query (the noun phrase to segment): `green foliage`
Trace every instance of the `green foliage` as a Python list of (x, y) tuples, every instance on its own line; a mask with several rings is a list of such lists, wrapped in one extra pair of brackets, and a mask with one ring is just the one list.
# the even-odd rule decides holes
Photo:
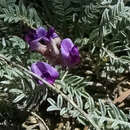
[[(34, 53), (30, 53), (29, 47), (25, 41), (23, 39), (24, 26), (35, 27), (39, 26), (42, 24), (40, 19), (35, 9), (33, 8), (26, 8), (22, 2), (20, 0), (19, 5), (15, 5), (16, 0), (8, 1), (3, 0), (5, 1), (0, 1), (0, 19), (1, 17), (0, 24), (1, 29), (0, 36), (0, 54), (5, 55), (11, 61), (22, 65), (23, 66), (29, 67), (31, 63), (32, 63), (43, 58), (38, 56), (38, 54)], [(39, 87), (35, 82), (33, 78), (26, 73), (11, 65), (7, 62), (3, 60), (0, 59), (0, 91), (1, 99), (3, 103), (2, 102), (2, 106), (3, 108), (7, 108), (5, 104), (9, 102), (10, 104), (10, 109), (12, 109), (11, 106), (15, 106), (16, 109), (23, 110), (27, 109), (28, 110), (36, 109), (46, 98), (47, 94), (47, 90), (48, 89)], [(4, 113), (2, 113), (2, 117), (7, 118), (4, 115)], [(8, 110), (6, 113), (11, 114)]]
[[(114, 105), (110, 102), (107, 104), (103, 101), (100, 99), (95, 103), (93, 98), (85, 91), (87, 89), (86, 80), (85, 82), (84, 78), (77, 76), (67, 75), (64, 80), (65, 81), (61, 80), (57, 81), (58, 86), (61, 86), (62, 91), (73, 101), (76, 102), (77, 106), (80, 108), (85, 110), (88, 114), (88, 119), (91, 120), (92, 125), (96, 124), (99, 128), (99, 129), (106, 130), (122, 130), (126, 129), (129, 130), (130, 128), (130, 123), (128, 123), (128, 118), (122, 110), (120, 110)], [(61, 95), (58, 95), (57, 97), (57, 101), (53, 100), (52, 98), (48, 98), (48, 103), (49, 101), (50, 105), (47, 110), (48, 111), (52, 111), (59, 110), (61, 115), (66, 118), (72, 116), (72, 117), (77, 119), (80, 123), (84, 125), (88, 125), (88, 121), (86, 121), (85, 117), (76, 109), (69, 103), (64, 101)], [(91, 129), (95, 129), (90, 125), (89, 128)]]
[[(122, 0), (118, 0), (117, 3), (109, 1), (102, 1), (101, 3), (97, 3), (97, 4), (93, 3), (84, 7), (83, 16), (79, 19), (80, 29), (85, 37), (83, 38), (78, 38), (75, 43), (79, 44), (82, 48), (80, 49), (87, 51), (89, 56), (92, 58), (96, 59), (97, 65), (94, 70), (100, 72), (101, 70), (108, 72), (120, 73), (125, 72), (126, 68), (127, 69), (130, 62), (129, 57), (129, 45), (130, 47), (129, 40), (129, 24), (130, 20), (129, 17), (130, 11), (130, 7), (125, 6)], [(101, 68), (103, 68), (104, 66), (104, 70)]]
[[(12, 4), (10, 5), (8, 2), (2, 3), (1, 2), (2, 10), (1, 13), (0, 18), (3, 18), (4, 20), (4, 22), (13, 23), (17, 23), (21, 21), (22, 22), (26, 24), (31, 27), (35, 26), (37, 27), (41, 25), (42, 23), (35, 9), (33, 8), (26, 8), (21, 0), (19, 3), (19, 6), (15, 4), (13, 6)], [(2, 8), (2, 7), (6, 7), (4, 8)], [(7, 5), (9, 4), (9, 6)]]
[[(50, 105), (47, 109), (47, 111), (53, 111), (55, 110), (60, 111), (60, 115), (66, 118), (72, 117), (77, 119), (81, 124), (89, 126), (89, 129), (94, 130), (96, 125), (103, 130), (119, 130), (130, 129), (129, 116), (124, 111), (119, 109), (109, 101), (107, 102), (101, 99), (97, 100), (94, 98), (96, 89), (99, 95), (102, 92), (106, 94), (106, 90), (110, 83), (116, 85), (112, 78), (124, 73), (125, 74), (129, 67), (130, 61), (130, 37), (129, 39), (130, 31), (130, 7), (124, 4), (123, 0), (113, 1), (115, 0), (38, 0), (40, 1), (32, 0), (27, 1), (25, 0), (21, 1), (11, 0), (0, 0), (0, 55), (5, 55), (11, 61), (30, 69), (30, 65), (34, 62), (39, 60), (43, 60), (44, 57), (34, 52), (30, 52), (28, 44), (23, 39), (24, 31), (28, 28), (35, 28), (44, 24), (49, 27), (54, 26), (58, 34), (62, 37), (71, 37), (79, 47), (81, 54), (81, 68), (69, 71), (69, 73), (64, 78), (64, 72), (59, 67), (61, 77), (54, 85), (70, 98), (70, 100), (74, 101), (80, 109), (84, 110), (88, 115), (88, 120), (76, 109), (59, 94), (54, 94), (54, 96), (58, 98), (56, 100), (52, 95), (47, 99)], [(47, 97), (48, 93), (46, 86), (38, 86), (33, 77), (4, 60), (0, 58), (0, 101), (2, 101), (2, 108), (7, 108), (6, 103), (10, 103), (10, 107), (13, 103), (15, 107), (21, 110), (30, 110), (38, 108)], [(109, 96), (110, 99), (112, 96)]]
[(48, 23), (54, 26), (58, 32), (59, 32), (60, 36), (65, 37), (71, 37), (73, 38), (75, 37), (80, 33), (76, 31), (79, 31), (76, 29), (77, 25), (77, 21), (76, 17), (78, 13), (79, 15), (82, 9), (82, 5), (85, 4), (81, 1), (69, 0), (40, 0), (43, 8), (40, 9), (40, 12), (43, 12), (43, 21), (48, 24)]
[[(0, 90), (1, 93), (7, 93), (12, 103), (14, 103), (18, 105), (18, 108), (25, 109), (25, 108), (29, 110), (34, 108), (34, 109), (40, 105), (46, 98), (47, 94), (47, 90), (44, 86), (43, 88), (36, 85), (34, 81), (27, 73), (23, 72), (15, 67), (16, 68), (12, 68), (9, 64), (4, 61), (1, 62), (1, 67), (0, 72), (1, 74), (0, 81), (1, 79), (0, 84), (1, 85)], [(3, 99), (4, 101), (4, 96)], [(5, 86), (6, 84), (6, 88)]]

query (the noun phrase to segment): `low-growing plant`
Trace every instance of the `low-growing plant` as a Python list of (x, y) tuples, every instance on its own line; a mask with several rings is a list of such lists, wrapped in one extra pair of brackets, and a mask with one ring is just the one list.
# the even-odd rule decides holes
[(1, 104), (0, 111), (0, 117), (4, 123), (6, 121), (11, 124), (10, 121), (13, 118), (11, 113), (14, 108), (23, 111), (31, 112), (38, 110), (38, 109), (44, 101), (50, 105), (47, 108), (47, 112), (54, 111), (58, 111), (60, 116), (64, 118), (74, 118), (81, 124), (85, 126), (87, 125), (90, 130), (130, 130), (129, 115), (127, 110), (127, 112), (114, 105), (112, 101), (114, 97), (113, 91), (118, 81), (117, 78), (129, 73), (130, 55), (130, 40), (129, 36), (130, 32), (130, 7), (122, 0), (115, 1), (113, 0), (56, 0), (38, 0), (40, 1), (32, 0), (27, 1), (11, 0), (0, 0), (0, 100)]

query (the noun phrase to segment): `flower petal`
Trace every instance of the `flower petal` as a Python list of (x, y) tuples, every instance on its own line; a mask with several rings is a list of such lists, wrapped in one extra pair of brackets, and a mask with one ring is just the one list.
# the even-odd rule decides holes
[(35, 51), (38, 46), (39, 46), (40, 42), (39, 44), (40, 39), (38, 39), (36, 34), (36, 30), (31, 29), (31, 30), (28, 31), (25, 35), (25, 41), (29, 44), (30, 48), (33, 52), (34, 49)]
[(38, 46), (39, 48), (40, 43), (36, 41), (32, 41), (34, 42), (30, 42), (29, 47), (30, 45), (30, 50), (32, 51), (37, 50)]
[(67, 38), (63, 40), (61, 44), (61, 49), (67, 53), (69, 53), (74, 46), (74, 45), (71, 39)]
[(64, 63), (65, 66), (67, 66), (71, 67), (79, 63), (80, 62), (80, 58), (79, 53), (77, 46), (75, 46), (71, 40), (72, 39), (67, 38), (63, 40), (61, 44), (61, 51), (62, 59)]
[(25, 41), (29, 43), (34, 40), (36, 39), (36, 34), (35, 36), (36, 32), (36, 31), (32, 29), (30, 30), (29, 31), (25, 33)]
[(80, 58), (78, 48), (77, 46), (74, 46), (71, 51), (70, 53), (71, 57), (71, 64), (74, 65), (79, 63), (80, 62)]
[[(42, 77), (42, 73), (38, 66), (37, 67), (37, 63), (33, 63), (31, 66), (31, 71), (41, 77)], [(35, 80), (39, 83), (38, 84), (42, 85), (44, 83), (40, 80), (36, 80), (38, 79)]]
[[(36, 73), (36, 74), (51, 84), (53, 84), (55, 80), (59, 77), (59, 74), (56, 69), (51, 66), (48, 64), (44, 62), (38, 62), (33, 64), (32, 64), (31, 68), (32, 72)], [(41, 83), (38, 79), (38, 83), (41, 84)]]
[(47, 33), (47, 36), (48, 38), (53, 35), (53, 34), (55, 31), (53, 27), (49, 28), (49, 29)]
[(55, 33), (55, 29), (52, 27), (50, 28), (49, 28), (48, 32), (47, 32), (45, 37), (43, 37), (43, 40), (46, 42), (50, 42), (50, 40), (55, 38), (60, 37)]
[(49, 28), (47, 35), (48, 38), (53, 38), (53, 39), (60, 36), (57, 35), (57, 33), (55, 33), (55, 31), (54, 27), (50, 27), (52, 28)]
[(44, 62), (37, 62), (38, 67), (39, 67), (42, 72), (46, 72), (50, 74), (51, 77), (55, 79), (59, 77), (59, 74), (55, 68), (48, 64)]
[(71, 65), (70, 61), (71, 63), (71, 58), (70, 54), (71, 50), (72, 49), (74, 45), (72, 41), (70, 40), (72, 39), (67, 38), (63, 40), (61, 44), (61, 53), (63, 60), (63, 62), (66, 63), (64, 64), (68, 66), (70, 63)]
[(59, 37), (57, 33), (54, 32), (51, 37), (54, 39), (55, 38)]
[(40, 27), (36, 30), (36, 34), (38, 39), (44, 37), (45, 36), (47, 32), (45, 28), (41, 27)]

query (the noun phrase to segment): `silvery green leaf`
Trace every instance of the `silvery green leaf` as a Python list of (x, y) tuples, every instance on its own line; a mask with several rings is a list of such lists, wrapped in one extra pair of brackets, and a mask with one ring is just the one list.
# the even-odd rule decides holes
[(2, 84), (6, 84), (7, 85), (11, 83), (11, 82), (7, 80), (8, 81), (1, 81), (0, 83)]
[(79, 108), (83, 109), (83, 102), (81, 96), (76, 94), (76, 101)]
[(93, 99), (94, 98), (90, 97), (88, 99), (89, 106), (89, 110), (92, 112), (93, 112), (95, 108), (95, 104)]
[(67, 109), (70, 110), (74, 107), (68, 102), (67, 103)]
[(100, 128), (103, 127), (104, 123), (106, 120), (104, 117), (101, 117), (99, 121), (98, 120), (98, 124)]
[(71, 110), (68, 112), (72, 114), (71, 115), (75, 118), (79, 116), (80, 114), (80, 112), (76, 110)]
[(60, 110), (60, 115), (63, 115), (68, 111), (67, 108), (66, 109), (65, 107)]
[(56, 103), (56, 102), (51, 98), (47, 98), (47, 100), (52, 106), (57, 104)]
[(86, 119), (82, 116), (78, 116), (77, 119), (79, 122), (85, 126), (87, 123), (86, 124)]
[(23, 93), (21, 94), (14, 99), (13, 102), (16, 103), (20, 101), (24, 98), (25, 98), (25, 94)]
[(113, 122), (113, 123), (111, 127), (113, 128), (117, 127), (118, 123), (118, 121), (117, 121)]
[(60, 110), (58, 107), (53, 105), (54, 106), (49, 106), (47, 109), (47, 111), (53, 111)]
[(6, 42), (4, 36), (2, 39), (2, 43), (3, 47), (6, 47)]
[(9, 80), (13, 80), (14, 78), (12, 76), (8, 75), (5, 75), (3, 76)]
[(58, 95), (57, 100), (57, 105), (60, 109), (62, 107), (63, 103), (63, 99), (61, 95)]
[(89, 108), (89, 104), (90, 103), (86, 102), (84, 108), (84, 109), (88, 109)]
[(101, 111), (102, 116), (105, 116), (106, 115), (106, 111), (105, 104), (100, 100), (102, 99), (97, 100), (99, 101), (100, 113)]
[(9, 91), (10, 93), (14, 93), (18, 94), (23, 93), (23, 91), (19, 89), (10, 89)]

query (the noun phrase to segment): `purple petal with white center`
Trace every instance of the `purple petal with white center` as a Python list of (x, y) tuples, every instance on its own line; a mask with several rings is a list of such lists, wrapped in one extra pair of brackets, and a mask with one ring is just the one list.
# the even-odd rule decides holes
[[(59, 74), (55, 68), (44, 62), (38, 62), (33, 64), (32, 64), (31, 68), (32, 72), (33, 72), (45, 80), (51, 84), (53, 84), (55, 81), (59, 76)], [(40, 85), (44, 84), (41, 82), (43, 81), (37, 80)]]

